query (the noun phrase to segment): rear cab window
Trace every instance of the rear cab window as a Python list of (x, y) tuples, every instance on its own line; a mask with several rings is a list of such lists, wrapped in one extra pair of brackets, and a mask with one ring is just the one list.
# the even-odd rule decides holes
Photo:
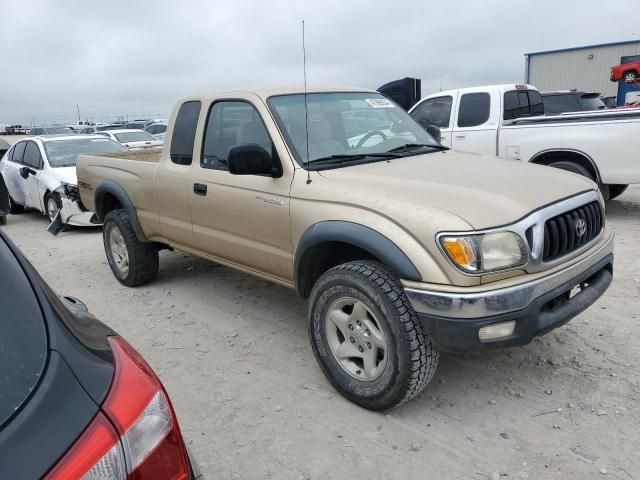
[(461, 128), (466, 128), (479, 126), (485, 123), (489, 120), (491, 103), (490, 94), (486, 92), (475, 92), (462, 95), (460, 100), (458, 117), (457, 122), (457, 126)]
[(170, 157), (173, 163), (181, 165), (190, 165), (192, 162), (196, 130), (201, 108), (201, 101), (187, 101), (181, 105), (174, 123), (170, 149)]
[(3, 293), (0, 297), (0, 331), (0, 363), (2, 370), (0, 377), (0, 428), (4, 425), (20, 408), (28, 399), (38, 382), (44, 369), (47, 357), (47, 336), (45, 324), (34, 292), (24, 272), (4, 239), (0, 236), (0, 269), (3, 281)]
[(518, 118), (531, 116), (544, 115), (545, 111), (542, 97), (538, 91), (532, 90), (514, 90), (505, 92), (504, 97), (504, 120), (513, 120)]

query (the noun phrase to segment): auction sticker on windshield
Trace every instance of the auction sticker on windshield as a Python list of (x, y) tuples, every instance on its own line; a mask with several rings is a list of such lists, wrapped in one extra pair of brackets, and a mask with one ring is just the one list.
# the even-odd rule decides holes
[(371, 99), (366, 99), (366, 101), (371, 107), (376, 108), (395, 108), (394, 104), (388, 100), (384, 98), (369, 98)]

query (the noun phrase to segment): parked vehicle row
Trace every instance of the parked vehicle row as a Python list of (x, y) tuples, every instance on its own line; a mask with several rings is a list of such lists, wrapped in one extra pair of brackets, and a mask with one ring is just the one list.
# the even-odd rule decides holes
[[(80, 155), (77, 166), (81, 200), (103, 223), (104, 250), (113, 275), (130, 288), (153, 280), (158, 271), (158, 249), (180, 249), (294, 289), (308, 301), (308, 331), (314, 354), (328, 381), (345, 397), (366, 408), (384, 411), (414, 397), (431, 381), (441, 351), (466, 352), (519, 345), (560, 326), (590, 306), (608, 287), (612, 279), (613, 233), (604, 221), (604, 200), (593, 180), (558, 169), (453, 151), (437, 142), (401, 108), (378, 93), (364, 90), (291, 90), (215, 93), (178, 101), (167, 128), (169, 142), (162, 151), (125, 153), (106, 156)], [(451, 101), (439, 100), (468, 132), (469, 141), (482, 142), (486, 133), (496, 142), (496, 128), (503, 113), (517, 118), (543, 110), (538, 91), (513, 85), (499, 91), (445, 92)], [(452, 140), (445, 127), (443, 137)]]
[(139, 150), (162, 147), (163, 141), (156, 139), (155, 137), (143, 130), (137, 129), (123, 129), (119, 130), (105, 130), (96, 133), (99, 135), (105, 136), (121, 144), (130, 150)]

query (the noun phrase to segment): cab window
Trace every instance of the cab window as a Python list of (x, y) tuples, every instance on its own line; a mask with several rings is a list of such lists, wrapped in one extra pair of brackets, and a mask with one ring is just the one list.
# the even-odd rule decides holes
[(192, 160), (196, 130), (200, 113), (201, 105), (201, 101), (188, 101), (182, 104), (175, 119), (171, 143), (170, 157), (173, 163), (184, 165), (190, 165)]
[(253, 105), (243, 101), (221, 101), (213, 104), (209, 112), (206, 124), (201, 161), (202, 168), (221, 170), (228, 170), (228, 153), (230, 148), (237, 145), (250, 144), (258, 144), (270, 154), (272, 159), (276, 156), (274, 146), (261, 117)]
[(523, 117), (540, 115), (544, 115), (544, 106), (542, 98), (539, 92), (532, 90), (515, 90), (504, 93), (504, 120), (511, 120)]
[(443, 96), (441, 97), (433, 98), (426, 100), (418, 105), (411, 113), (411, 116), (424, 127), (432, 125), (442, 128), (448, 128), (450, 123), (450, 119), (453, 100), (451, 96)]
[(490, 114), (490, 95), (486, 92), (476, 92), (462, 95), (460, 102), (458, 118), (457, 123), (458, 127), (473, 127), (481, 125), (488, 121)]

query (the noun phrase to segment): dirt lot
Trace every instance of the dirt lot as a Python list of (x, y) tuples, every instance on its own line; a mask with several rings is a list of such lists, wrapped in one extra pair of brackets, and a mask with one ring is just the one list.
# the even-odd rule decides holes
[(134, 290), (120, 286), (106, 264), (100, 229), (65, 231), (55, 238), (46, 232), (47, 220), (35, 212), (10, 217), (5, 229), (52, 286), (60, 293), (75, 295), (86, 302), (91, 311), (134, 344), (161, 376), (175, 405), (183, 431), (208, 479), (426, 479), (548, 478), (579, 479), (606, 477), (620, 479), (640, 478), (640, 299), (640, 187), (635, 187), (608, 206), (607, 218), (617, 232), (614, 284), (596, 305), (564, 327), (522, 348), (477, 355), (443, 355), (434, 381), (418, 398), (386, 415), (368, 412), (344, 400), (327, 384), (310, 351), (305, 322), (306, 305), (294, 292), (181, 253), (162, 252), (160, 274), (154, 283)]

